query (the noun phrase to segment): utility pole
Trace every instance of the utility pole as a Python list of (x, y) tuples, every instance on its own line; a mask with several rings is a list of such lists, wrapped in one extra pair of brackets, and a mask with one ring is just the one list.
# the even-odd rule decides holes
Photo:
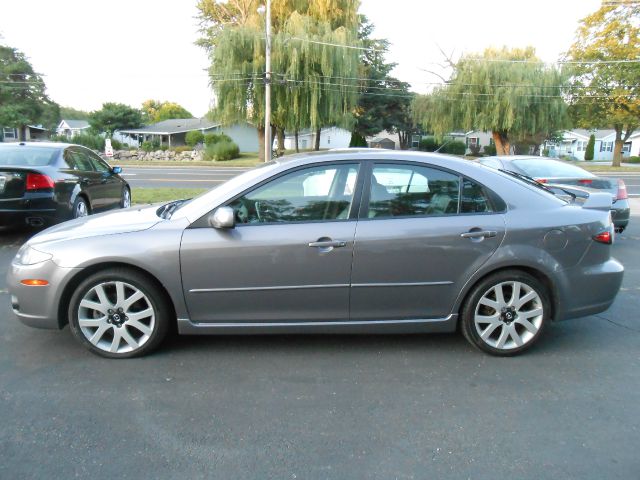
[(271, 126), (270, 122), (271, 118), (271, 0), (266, 0), (266, 42), (265, 65), (266, 72), (265, 73), (265, 153), (264, 157), (266, 162), (271, 161), (272, 151), (272, 143)]

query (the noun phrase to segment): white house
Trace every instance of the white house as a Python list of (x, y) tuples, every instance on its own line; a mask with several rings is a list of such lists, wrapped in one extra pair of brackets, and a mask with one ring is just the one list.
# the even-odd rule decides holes
[[(467, 148), (465, 153), (469, 154), (473, 153), (473, 149), (477, 146), (479, 147), (479, 152), (482, 153), (485, 146), (490, 146), (494, 144), (492, 134), (491, 132), (486, 132), (473, 130), (468, 132), (458, 131), (454, 131), (444, 135), (444, 142), (453, 140), (456, 141), (460, 141), (466, 144)], [(430, 135), (413, 135), (411, 141), (411, 149), (418, 149), (420, 141), (424, 138), (433, 137)]]
[(62, 119), (60, 123), (56, 129), (56, 134), (60, 136), (65, 136), (70, 138), (77, 134), (86, 132), (86, 130), (90, 128), (89, 122), (85, 120), (68, 120)]
[[(320, 149), (348, 148), (351, 140), (351, 132), (345, 129), (337, 127), (327, 127), (321, 129), (320, 138)], [(316, 134), (315, 130), (303, 130), (298, 133), (298, 143), (299, 149), (304, 150), (313, 149), (315, 146), (315, 140)], [(284, 144), (286, 150), (295, 150), (295, 136), (293, 132), (286, 132)]]
[[(576, 157), (579, 160), (584, 160), (586, 149), (591, 134), (595, 135), (594, 156), (593, 160), (605, 161), (609, 161), (613, 159), (613, 154), (616, 132), (612, 129), (593, 130), (577, 129), (568, 131), (564, 131), (562, 141), (555, 143), (546, 141), (543, 147), (549, 150), (549, 156), (557, 158), (564, 156)], [(623, 145), (623, 157), (627, 157), (631, 155), (640, 156), (640, 132), (631, 136), (629, 140)]]

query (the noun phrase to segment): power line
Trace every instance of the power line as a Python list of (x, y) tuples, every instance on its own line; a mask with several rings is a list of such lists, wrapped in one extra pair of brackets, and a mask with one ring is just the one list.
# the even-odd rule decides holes
[(309, 43), (327, 46), (337, 47), (356, 50), (373, 52), (376, 53), (386, 53), (386, 50), (371, 48), (373, 47), (365, 47), (343, 44), (339, 44), (335, 43), (318, 41), (299, 37), (290, 37), (291, 40), (295, 40), (302, 41)]

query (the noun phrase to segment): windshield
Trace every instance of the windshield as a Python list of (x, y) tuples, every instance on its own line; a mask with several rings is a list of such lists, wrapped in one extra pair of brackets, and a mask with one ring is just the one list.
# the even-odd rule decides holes
[(49, 165), (57, 155), (59, 151), (59, 148), (36, 147), (32, 147), (16, 145), (7, 147), (0, 148), (0, 165), (7, 166), (21, 166), (40, 167)]
[(566, 163), (542, 158), (540, 159), (526, 159), (514, 160), (513, 164), (523, 171), (528, 176), (536, 178), (552, 178), (556, 177), (573, 178), (591, 178), (595, 176), (587, 171), (579, 167)]

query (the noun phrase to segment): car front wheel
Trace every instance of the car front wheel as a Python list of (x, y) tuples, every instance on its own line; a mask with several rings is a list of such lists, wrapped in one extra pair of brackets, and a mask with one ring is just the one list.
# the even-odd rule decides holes
[(116, 268), (102, 271), (91, 275), (79, 285), (72, 296), (68, 314), (71, 331), (77, 340), (87, 348), (98, 355), (111, 358), (129, 358), (143, 355), (155, 349), (165, 337), (169, 328), (171, 308), (164, 294), (158, 286), (146, 276), (136, 271), (123, 268)]
[(538, 340), (550, 316), (551, 310), (550, 302), (546, 287), (532, 275), (521, 271), (512, 270), (495, 273), (478, 283), (470, 293), (462, 309), (461, 328), (463, 334), (470, 343), (484, 351), (497, 356), (511, 356), (527, 350)]
[(123, 190), (120, 205), (121, 208), (129, 208), (131, 205), (131, 193), (128, 187), (124, 187)]
[(87, 201), (82, 197), (77, 197), (73, 204), (72, 209), (72, 215), (74, 219), (84, 217), (88, 215), (90, 210)]

